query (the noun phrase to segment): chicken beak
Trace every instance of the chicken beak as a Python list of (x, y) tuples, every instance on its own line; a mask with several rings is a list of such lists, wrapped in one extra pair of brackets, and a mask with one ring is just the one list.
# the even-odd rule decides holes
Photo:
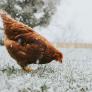
[(63, 58), (62, 60), (61, 58), (57, 60), (58, 62), (62, 63), (63, 62)]
[(62, 57), (60, 57), (58, 61), (61, 63), (63, 63), (63, 54)]
[(64, 62), (62, 61), (61, 59), (60, 63)]
[(63, 63), (63, 60), (59, 60), (60, 63)]

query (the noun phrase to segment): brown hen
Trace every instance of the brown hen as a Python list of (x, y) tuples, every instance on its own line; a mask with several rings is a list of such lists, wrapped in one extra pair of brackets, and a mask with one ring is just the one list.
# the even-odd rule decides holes
[(57, 61), (62, 62), (63, 56), (63, 54), (52, 45), (49, 41), (39, 34), (37, 32), (33, 31), (33, 29), (22, 23), (15, 20), (9, 15), (4, 11), (0, 11), (0, 15), (3, 21), (4, 26), (4, 30), (5, 36), (4, 44), (6, 47), (11, 57), (15, 59), (17, 62), (22, 68), (23, 69), (28, 72), (29, 72), (33, 69), (27, 67), (28, 64), (37, 64), (37, 63), (41, 64), (45, 64), (51, 62), (52, 60), (56, 60)]

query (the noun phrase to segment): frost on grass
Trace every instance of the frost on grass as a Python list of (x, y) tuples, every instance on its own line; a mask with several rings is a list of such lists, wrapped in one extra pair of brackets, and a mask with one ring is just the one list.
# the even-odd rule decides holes
[(91, 49), (62, 49), (63, 54), (64, 52), (64, 57), (63, 64), (57, 63), (59, 62), (54, 61), (48, 64), (44, 65), (29, 65), (34, 69), (31, 73), (27, 73), (21, 70), (21, 69), (16, 63), (8, 54), (5, 48), (4, 47), (0, 47), (0, 92), (91, 92), (92, 90), (92, 61), (91, 63), (92, 57), (91, 58), (92, 54)]

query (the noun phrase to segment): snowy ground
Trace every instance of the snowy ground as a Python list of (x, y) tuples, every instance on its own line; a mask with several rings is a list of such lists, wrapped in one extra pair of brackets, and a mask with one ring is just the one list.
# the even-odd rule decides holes
[(57, 62), (54, 61), (46, 65), (31, 65), (32, 68), (33, 66), (34, 71), (30, 72), (32, 73), (27, 73), (23, 72), (19, 66), (16, 63), (8, 54), (5, 48), (4, 47), (0, 47), (0, 92), (92, 92), (92, 54), (91, 49), (62, 49), (60, 50), (64, 53), (64, 57), (63, 64), (61, 64)]

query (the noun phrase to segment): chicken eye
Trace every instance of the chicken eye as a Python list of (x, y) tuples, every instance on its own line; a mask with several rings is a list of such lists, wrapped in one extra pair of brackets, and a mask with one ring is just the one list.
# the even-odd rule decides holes
[(20, 38), (16, 41), (21, 45), (24, 45), (26, 41), (22, 38)]
[(33, 40), (31, 40), (30, 43), (33, 44), (36, 42)]

